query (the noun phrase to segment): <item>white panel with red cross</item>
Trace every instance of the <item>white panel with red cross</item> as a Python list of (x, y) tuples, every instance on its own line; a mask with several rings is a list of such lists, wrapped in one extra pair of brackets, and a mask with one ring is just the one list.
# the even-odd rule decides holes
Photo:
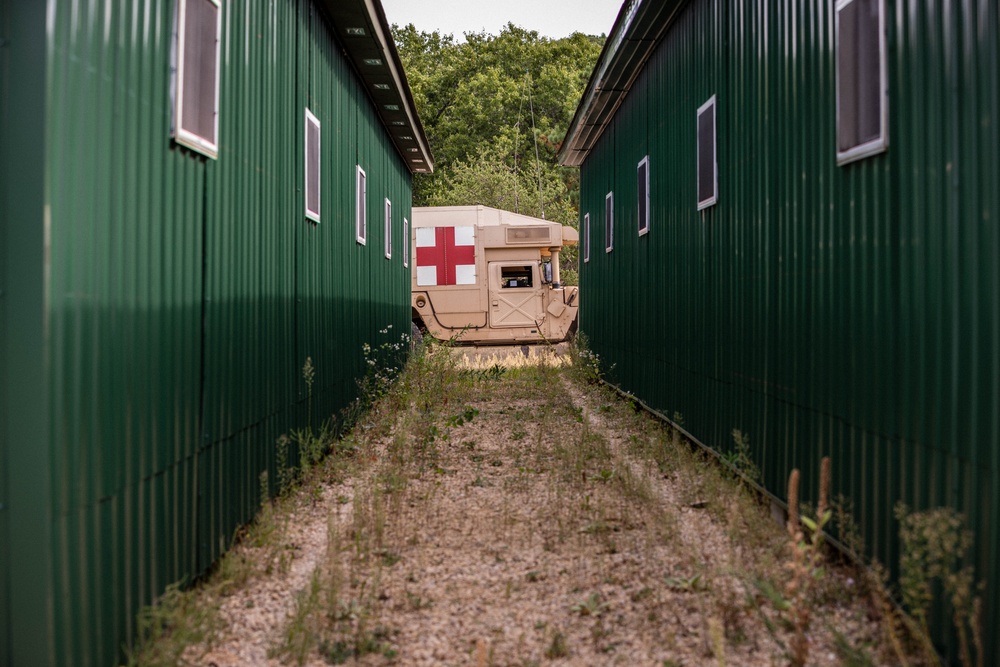
[(475, 226), (470, 226), (448, 227), (416, 228), (416, 269), (418, 286), (476, 284), (475, 237)]

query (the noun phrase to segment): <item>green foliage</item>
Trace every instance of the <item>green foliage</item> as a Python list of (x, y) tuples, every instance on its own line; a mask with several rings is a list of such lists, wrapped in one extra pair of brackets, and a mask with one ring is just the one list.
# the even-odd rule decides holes
[(289, 447), (291, 440), (288, 435), (284, 434), (277, 439), (276, 456), (276, 464), (278, 475), (278, 493), (285, 496), (292, 488), (296, 478), (296, 471), (289, 461)]
[(319, 570), (315, 570), (307, 587), (296, 594), (294, 610), (284, 630), (281, 644), (269, 652), (271, 657), (280, 656), (293, 661), (298, 665), (303, 665), (316, 644), (317, 624), (315, 620), (316, 612), (320, 605), (322, 589), (322, 582)]
[(589, 349), (588, 341), (586, 335), (582, 333), (578, 333), (570, 347), (570, 355), (573, 362), (572, 367), (579, 378), (590, 384), (598, 384), (604, 379), (605, 374), (600, 357)]
[(569, 650), (567, 640), (564, 634), (559, 631), (555, 631), (552, 636), (551, 641), (545, 652), (545, 657), (551, 660), (565, 657), (569, 655)]
[(604, 603), (602, 597), (599, 593), (595, 592), (590, 594), (587, 598), (578, 603), (571, 606), (570, 611), (581, 616), (590, 616), (597, 617), (606, 611), (608, 605)]
[(164, 667), (181, 664), (181, 655), (187, 646), (203, 642), (215, 635), (218, 625), (218, 604), (201, 604), (191, 595), (181, 592), (182, 581), (168, 586), (155, 604), (143, 608), (137, 617), (138, 629), (135, 645), (127, 650), (128, 666)]
[(844, 667), (875, 667), (876, 663), (869, 654), (865, 647), (854, 647), (845, 635), (834, 628), (832, 631), (834, 638), (834, 645), (837, 656)]
[(750, 453), (749, 436), (738, 429), (734, 428), (732, 434), (735, 446), (733, 450), (722, 455), (723, 461), (729, 465), (736, 474), (741, 483), (745, 480), (751, 483), (759, 483), (762, 478), (760, 470), (753, 460)]
[(330, 665), (344, 664), (353, 659), (360, 660), (365, 654), (381, 654), (390, 661), (397, 657), (397, 653), (386, 640), (390, 633), (388, 629), (378, 626), (372, 633), (357, 637), (353, 637), (348, 640), (324, 641), (320, 646), (320, 653)]
[[(365, 342), (362, 347), (364, 358), (365, 375), (358, 380), (358, 397), (343, 410), (338, 421), (336, 430), (329, 428), (331, 437), (342, 438), (369, 412), (374, 404), (389, 394), (406, 361), (406, 356), (411, 344), (410, 333), (402, 332), (396, 340), (391, 323), (378, 332), (381, 340), (374, 345)], [(415, 356), (422, 355), (422, 349), (418, 349)]]
[(703, 581), (701, 573), (688, 577), (669, 577), (665, 580), (666, 586), (672, 590), (682, 592), (697, 592), (707, 590), (707, 583)]
[(446, 419), (446, 425), (454, 427), (459, 427), (472, 421), (480, 412), (477, 408), (469, 407), (467, 406), (462, 412), (451, 416)]
[(331, 420), (325, 420), (317, 432), (313, 428), (313, 387), (315, 380), (315, 368), (310, 357), (307, 357), (302, 369), (302, 375), (307, 387), (307, 422), (305, 427), (291, 430), (291, 436), (283, 435), (278, 438), (276, 455), (278, 470), (279, 493), (285, 494), (290, 488), (295, 478), (295, 471), (290, 468), (288, 458), (289, 443), (294, 442), (298, 448), (301, 472), (305, 474), (322, 459), (334, 442)]
[(973, 543), (972, 533), (966, 528), (964, 517), (950, 508), (942, 507), (914, 513), (900, 501), (895, 508), (895, 514), (900, 523), (899, 533), (901, 545), (899, 584), (904, 604), (919, 626), (918, 634), (925, 640), (930, 653), (930, 632), (928, 618), (935, 601), (935, 583), (947, 598), (951, 605), (954, 625), (958, 633), (962, 664), (969, 666), (973, 664), (969, 633), (981, 658), (981, 629), (978, 599), (975, 595), (974, 574), (972, 565), (962, 565), (967, 553)]
[(807, 664), (810, 647), (809, 636), (813, 619), (813, 611), (819, 599), (820, 584), (827, 574), (824, 547), (826, 539), (825, 530), (833, 515), (828, 503), (830, 483), (830, 462), (827, 456), (821, 461), (820, 494), (815, 519), (800, 515), (799, 494), (800, 471), (796, 469), (791, 472), (788, 483), (787, 558), (783, 567), (786, 574), (783, 587), (779, 588), (763, 577), (753, 580), (758, 593), (771, 603), (781, 627), (791, 635), (787, 644), (778, 636), (778, 625), (758, 610), (767, 630), (778, 645), (785, 651), (791, 667), (803, 667)]
[(502, 379), (507, 369), (499, 363), (495, 363), (487, 369), (463, 369), (460, 374), (482, 381), (498, 381)]
[(842, 494), (838, 494), (833, 504), (835, 524), (837, 528), (840, 541), (856, 559), (861, 560), (865, 552), (865, 545), (860, 526), (854, 516), (853, 500)]
[[(414, 205), (485, 205), (576, 226), (579, 206), (579, 171), (558, 166), (557, 154), (604, 43), (604, 37), (575, 34), (556, 41), (509, 24), (497, 36), (469, 32), (461, 44), (453, 36), (419, 31), (412, 25), (393, 27), (395, 39), (435, 161), (435, 173), (417, 175), (414, 184)], [(573, 245), (563, 250), (563, 284), (576, 284), (577, 248)]]

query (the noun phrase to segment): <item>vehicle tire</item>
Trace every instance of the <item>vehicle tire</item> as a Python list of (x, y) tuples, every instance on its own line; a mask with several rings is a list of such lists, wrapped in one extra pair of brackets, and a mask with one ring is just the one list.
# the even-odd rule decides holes
[(575, 339), (577, 331), (578, 325), (578, 318), (573, 320), (570, 326), (565, 339), (566, 342), (571, 342)]

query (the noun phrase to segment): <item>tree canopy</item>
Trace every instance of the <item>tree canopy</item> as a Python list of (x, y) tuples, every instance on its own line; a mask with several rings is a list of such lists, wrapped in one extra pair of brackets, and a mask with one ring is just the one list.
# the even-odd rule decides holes
[(579, 171), (557, 166), (557, 154), (604, 42), (604, 36), (590, 36), (579, 33), (553, 41), (509, 23), (498, 35), (467, 33), (464, 42), (457, 42), (453, 35), (418, 31), (413, 25), (393, 26), (394, 36), (435, 161), (435, 173), (415, 176), (413, 205), (422, 206), (482, 204), (576, 226), (579, 201)]

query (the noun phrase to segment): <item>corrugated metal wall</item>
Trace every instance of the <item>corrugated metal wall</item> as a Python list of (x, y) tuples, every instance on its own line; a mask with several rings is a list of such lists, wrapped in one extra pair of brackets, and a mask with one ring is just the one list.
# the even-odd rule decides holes
[(50, 656), (49, 631), (37, 632), (38, 623), (49, 626), (53, 608), (51, 534), (51, 450), (48, 445), (52, 429), (47, 410), (49, 380), (45, 360), (47, 317), (43, 307), (47, 302), (44, 276), (47, 217), (45, 206), (45, 124), (42, 112), (45, 102), (44, 73), (38, 69), (45, 59), (45, 7), (42, 3), (0, 2), (0, 12), (5, 18), (4, 45), (0, 48), (5, 90), (18, 92), (16, 97), (0, 96), (0, 190), (3, 194), (0, 203), (0, 256), (0, 341), (3, 345), (0, 401), (0, 447), (6, 491), (0, 515), (8, 533), (0, 543), (0, 560), (4, 560), (0, 605), (4, 619), (1, 660), (5, 664), (29, 664), (33, 659), (44, 664)]
[[(940, 3), (933, 0), (888, 0), (890, 146), (888, 153), (836, 167), (833, 3), (705, 0), (688, 3), (583, 167), (581, 214), (591, 213), (592, 258), (581, 270), (581, 287), (587, 298), (579, 320), (594, 349), (612, 367), (610, 378), (668, 416), (680, 413), (686, 429), (722, 453), (731, 450), (733, 428), (746, 432), (767, 487), (782, 499), (788, 472), (796, 466), (805, 472), (805, 498), (814, 500), (819, 459), (832, 456), (835, 491), (852, 500), (870, 553), (891, 564), (899, 558), (893, 507), (900, 500), (918, 509), (948, 505), (965, 514), (977, 537), (973, 563), (986, 583), (987, 628), (995, 626), (1000, 598), (1000, 256), (1000, 85), (997, 4), (992, 0)], [(696, 211), (696, 109), (717, 94), (719, 204)], [(636, 232), (636, 165), (647, 152), (650, 156), (652, 231), (642, 238)], [(604, 196), (615, 191), (615, 250), (604, 254)], [(991, 633), (987, 664), (1000, 659), (1000, 639)], [(942, 614), (936, 625), (948, 629), (952, 620)]]
[[(300, 371), (308, 355), (315, 365), (314, 421), (335, 414), (356, 396), (355, 379), (364, 372), (363, 342), (381, 343), (383, 327), (409, 332), (409, 276), (398, 253), (389, 261), (383, 257), (382, 200), (391, 197), (397, 236), (411, 203), (411, 178), (324, 19), (309, 0), (223, 3), (219, 160), (208, 160), (170, 141), (169, 68), (174, 2), (167, 0), (126, 3), (97, 0), (89, 3), (52, 3), (36, 16), (46, 50), (33, 75), (44, 83), (44, 139), (46, 235), (17, 241), (21, 249), (49, 244), (47, 277), (38, 265), (38, 327), (28, 332), (40, 341), (34, 369), (12, 369), (7, 389), (26, 372), (41, 373), (44, 398), (36, 418), (52, 428), (51, 438), (39, 427), (37, 467), (50, 473), (39, 489), (11, 489), (11, 501), (38, 504), (41, 518), (21, 537), (39, 557), (36, 565), (23, 561), (30, 548), (1, 549), (5, 586), (27, 572), (37, 579), (14, 595), (1, 588), (4, 637), (0, 662), (7, 664), (117, 665), (121, 645), (133, 635), (135, 613), (171, 583), (200, 574), (226, 549), (238, 525), (252, 517), (259, 504), (259, 476), (264, 470), (275, 476), (275, 439), (307, 420), (307, 392)], [(303, 214), (303, 124), (306, 105), (322, 122), (322, 223), (308, 223)], [(354, 243), (354, 169), (358, 162), (369, 172), (369, 233), (367, 247)], [(33, 591), (39, 599), (14, 631), (28, 633), (7, 645), (8, 612)], [(41, 226), (41, 206), (17, 212), (16, 223)], [(26, 328), (4, 315), (5, 335)], [(0, 530), (7, 530), (6, 511), (0, 513)]]
[[(9, 310), (3, 296), (10, 286), (7, 270), (9, 199), (7, 185), (10, 179), (8, 158), (9, 90), (9, 49), (6, 42), (10, 33), (11, 19), (7, 0), (0, 0), (0, 406), (7, 406), (8, 384), (6, 380), (9, 373), (7, 324)], [(7, 450), (9, 420), (5, 410), (0, 415), (0, 545), (8, 545), (10, 540), (9, 523), (9, 497), (6, 471), (10, 468)], [(7, 577), (0, 575), (0, 656), (10, 656), (9, 583)], [(8, 547), (4, 546), (0, 548), (0, 573), (9, 571), (10, 555)]]

